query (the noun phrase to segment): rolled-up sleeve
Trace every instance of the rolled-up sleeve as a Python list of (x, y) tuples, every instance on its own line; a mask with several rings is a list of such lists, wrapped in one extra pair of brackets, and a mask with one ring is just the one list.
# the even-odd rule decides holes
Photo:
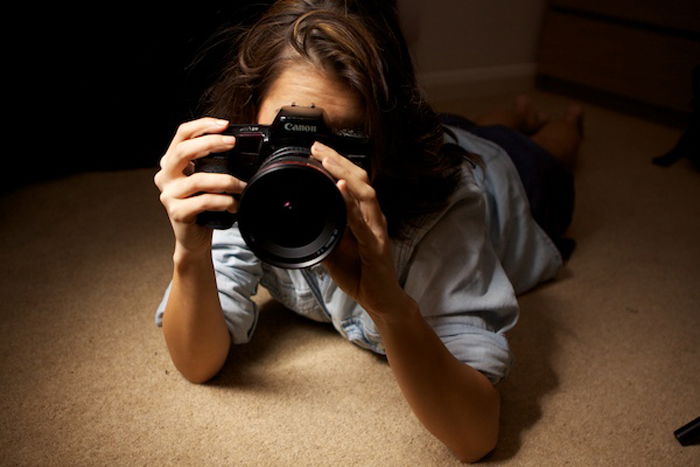
[[(212, 245), (212, 258), (214, 267), (219, 299), (226, 323), (231, 333), (233, 344), (241, 344), (249, 342), (257, 323), (258, 309), (251, 297), (255, 295), (262, 276), (262, 268), (259, 260), (246, 246), (236, 226), (234, 228), (214, 231)], [(158, 326), (162, 326), (163, 317), (170, 293), (171, 283), (167, 288), (155, 314), (155, 321)]]
[(403, 289), (420, 305), (421, 312), (448, 350), (458, 359), (483, 373), (495, 384), (506, 375), (511, 363), (511, 353), (504, 333), (517, 322), (518, 306), (514, 290), (489, 240), (485, 222), (486, 210), (483, 195), (472, 185), (461, 193), (461, 198), (447, 209), (437, 222), (429, 229), (417, 244), (408, 265)]

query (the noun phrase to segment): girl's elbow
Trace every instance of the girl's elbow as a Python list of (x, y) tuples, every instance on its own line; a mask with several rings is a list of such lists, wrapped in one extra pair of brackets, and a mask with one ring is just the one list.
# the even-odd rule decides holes
[(454, 452), (461, 463), (474, 463), (484, 458), (495, 449), (497, 442), (497, 436), (493, 439), (485, 440), (477, 446), (471, 445), (468, 450), (465, 450), (461, 452)]
[(223, 368), (227, 359), (230, 348), (230, 339), (221, 345), (215, 347), (190, 349), (179, 349), (177, 353), (169, 346), (170, 353), (173, 364), (183, 377), (190, 382), (196, 384), (204, 384), (216, 376)]
[(466, 462), (471, 463), (481, 460), (495, 449), (499, 438), (500, 400), (498, 390), (490, 384), (487, 398), (485, 402), (486, 411), (480, 419), (481, 421), (463, 436), (463, 441), (455, 451), (455, 453), (461, 462)]
[(213, 365), (198, 365), (195, 367), (181, 367), (176, 364), (175, 366), (184, 378), (191, 383), (196, 384), (205, 384), (217, 375), (223, 367), (224, 361)]
[(196, 384), (204, 384), (213, 378), (214, 374), (184, 374), (183, 372), (183, 376), (191, 383)]

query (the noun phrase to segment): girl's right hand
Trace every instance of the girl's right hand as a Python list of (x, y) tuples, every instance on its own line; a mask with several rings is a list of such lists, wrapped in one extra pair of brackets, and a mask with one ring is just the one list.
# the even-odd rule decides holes
[(228, 127), (228, 121), (206, 117), (180, 125), (160, 163), (161, 168), (154, 177), (154, 182), (161, 192), (160, 199), (168, 214), (176, 239), (176, 254), (204, 254), (209, 252), (211, 247), (212, 229), (196, 224), (197, 214), (206, 211), (222, 211), (237, 212), (237, 202), (231, 194), (242, 192), (245, 187), (245, 183), (228, 174), (202, 173), (192, 173), (194, 167), (193, 160), (215, 152), (230, 151), (235, 145), (235, 137), (218, 134)]

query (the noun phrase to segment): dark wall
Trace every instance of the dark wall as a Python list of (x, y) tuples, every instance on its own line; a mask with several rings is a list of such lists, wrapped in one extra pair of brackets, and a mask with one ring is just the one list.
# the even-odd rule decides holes
[[(11, 45), (9, 74), (12, 80), (9, 99), (16, 109), (14, 122), (21, 148), (5, 158), (12, 176), (3, 187), (4, 191), (32, 182), (88, 170), (109, 170), (156, 166), (179, 123), (196, 117), (196, 104), (202, 92), (214, 79), (230, 47), (211, 45), (210, 37), (220, 28), (253, 21), (269, 2), (248, 0), (187, 8), (175, 7), (168, 10), (143, 10), (133, 6), (81, 8), (75, 7), (52, 7), (35, 12), (25, 11), (17, 16), (22, 32), (8, 39)], [(208, 47), (212, 49), (202, 57), (201, 50)], [(192, 64), (198, 56), (202, 60), (196, 65)]]

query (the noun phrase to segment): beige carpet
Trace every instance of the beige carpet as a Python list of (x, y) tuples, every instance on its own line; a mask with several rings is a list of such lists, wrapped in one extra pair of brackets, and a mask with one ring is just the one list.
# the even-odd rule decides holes
[[(235, 348), (224, 371), (207, 386), (187, 383), (172, 366), (152, 315), (170, 275), (171, 234), (148, 169), (123, 172), (83, 174), (22, 189), (0, 198), (0, 385), (0, 464), (14, 465), (456, 465), (450, 453), (421, 427), (404, 401), (385, 361), (345, 341), (328, 326), (307, 321), (268, 302), (252, 344)], [(679, 131), (590, 106), (577, 184), (578, 200), (572, 232), (580, 245), (559, 279), (521, 298), (521, 322), (509, 336), (517, 359), (509, 379), (500, 385), (503, 401), (501, 441), (485, 463), (521, 465), (700, 465), (700, 446), (680, 447), (671, 432), (700, 414), (700, 317), (700, 176), (685, 161), (665, 170), (652, 165), (648, 160), (672, 146)], [(470, 115), (508, 100), (504, 97), (442, 104), (438, 107)], [(549, 110), (562, 110), (567, 101), (557, 96), (537, 94)]]

